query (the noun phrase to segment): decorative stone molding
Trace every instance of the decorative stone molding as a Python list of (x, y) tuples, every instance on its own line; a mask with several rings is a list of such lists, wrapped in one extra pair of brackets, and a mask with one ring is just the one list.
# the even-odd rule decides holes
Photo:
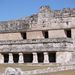
[(24, 40), (20, 40), (10, 41), (0, 41), (0, 52), (27, 52), (40, 51), (73, 51), (71, 52), (75, 51), (75, 44), (74, 46), (75, 43), (72, 41), (75, 41), (74, 39), (72, 39), (64, 38), (66, 39), (62, 38), (60, 39), (48, 39), (34, 40), (26, 40), (28, 41)]

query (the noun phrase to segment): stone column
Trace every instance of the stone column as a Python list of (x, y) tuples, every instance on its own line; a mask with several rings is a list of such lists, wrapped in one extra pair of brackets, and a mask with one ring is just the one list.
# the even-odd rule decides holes
[(24, 63), (23, 53), (19, 53), (19, 59), (18, 63)]
[(9, 59), (8, 63), (14, 63), (13, 58), (13, 54), (11, 53), (9, 53)]
[(44, 63), (49, 63), (49, 57), (47, 52), (44, 52)]
[(4, 63), (4, 58), (3, 54), (0, 53), (0, 64), (3, 63)]
[(38, 57), (36, 52), (34, 52), (33, 55), (33, 63), (38, 63)]

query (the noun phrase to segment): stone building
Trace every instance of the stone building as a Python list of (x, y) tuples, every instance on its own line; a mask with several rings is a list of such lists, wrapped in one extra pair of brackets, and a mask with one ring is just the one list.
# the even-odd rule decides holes
[(0, 62), (1, 64), (6, 63), (38, 63), (57, 63), (66, 64), (75, 63), (75, 9), (71, 8), (65, 8), (61, 10), (53, 10), (47, 6), (41, 6), (40, 9), (39, 13), (35, 14), (32, 15), (27, 17), (16, 20), (6, 21), (0, 22)]

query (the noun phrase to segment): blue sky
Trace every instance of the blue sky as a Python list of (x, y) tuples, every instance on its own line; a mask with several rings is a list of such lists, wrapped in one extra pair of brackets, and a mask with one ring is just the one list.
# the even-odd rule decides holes
[(13, 19), (17, 19), (21, 17), (28, 16), (35, 13), (39, 12), (39, 7), (43, 5), (48, 5), (53, 9), (59, 9), (71, 7), (69, 8), (75, 8), (75, 0), (0, 0), (0, 21), (9, 20)]

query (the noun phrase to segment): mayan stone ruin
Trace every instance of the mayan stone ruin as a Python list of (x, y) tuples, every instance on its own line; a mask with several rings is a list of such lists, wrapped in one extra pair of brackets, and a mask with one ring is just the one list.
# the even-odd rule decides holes
[(18, 64), (25, 63), (31, 63), (36, 64), (43, 63), (48, 64), (52, 63), (61, 64), (75, 64), (75, 8), (65, 8), (61, 10), (53, 10), (48, 6), (41, 6), (38, 13), (27, 17), (21, 18), (17, 20), (3, 21), (0, 22), (0, 64), (9, 64), (20, 63)]

